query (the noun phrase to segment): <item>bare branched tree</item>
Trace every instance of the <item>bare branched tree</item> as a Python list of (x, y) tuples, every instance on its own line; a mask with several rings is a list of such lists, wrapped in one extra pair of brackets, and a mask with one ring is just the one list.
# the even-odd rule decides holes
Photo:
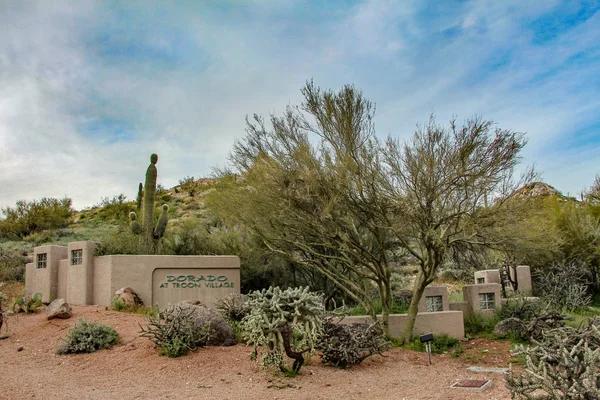
[(410, 318), (404, 334), (405, 340), (411, 337), (419, 300), (426, 286), (434, 280), (437, 271), (453, 249), (499, 244), (504, 240), (495, 230), (510, 210), (504, 203), (515, 184), (513, 172), (525, 141), (523, 134), (495, 128), (493, 122), (475, 118), (460, 127), (453, 121), (449, 130), (441, 127), (431, 118), (428, 125), (417, 130), (412, 140), (404, 143), (390, 137), (384, 144), (375, 137), (373, 118), (375, 107), (353, 86), (344, 86), (339, 92), (322, 91), (310, 81), (302, 90), (305, 100), (301, 107), (289, 107), (282, 117), (272, 115), (268, 124), (258, 116), (247, 120), (247, 136), (235, 145), (230, 158), (235, 179), (226, 179), (207, 201), (209, 207), (222, 215), (236, 218), (259, 235), (271, 250), (324, 275), (364, 307), (375, 319), (375, 309), (371, 293), (375, 287), (381, 300), (384, 329), (389, 333), (389, 309), (391, 302), (391, 272), (396, 262), (411, 257), (420, 266), (409, 311)]
[(408, 318), (403, 337), (407, 339), (411, 337), (418, 308), (418, 303), (427, 285), (433, 282), (439, 269), (451, 250), (465, 246), (499, 246), (505, 239), (494, 230), (512, 213), (506, 201), (520, 183), (513, 177), (515, 168), (519, 160), (519, 154), (526, 142), (523, 134), (496, 128), (492, 122), (477, 118), (469, 120), (461, 127), (452, 121), (449, 130), (437, 124), (432, 116), (427, 126), (419, 127), (410, 141), (402, 142), (392, 138), (387, 139), (384, 161), (387, 168), (382, 176), (384, 193), (394, 203), (395, 211), (384, 216), (388, 226), (402, 248), (409, 252), (417, 261), (419, 269), (414, 285), (412, 302), (409, 307)]

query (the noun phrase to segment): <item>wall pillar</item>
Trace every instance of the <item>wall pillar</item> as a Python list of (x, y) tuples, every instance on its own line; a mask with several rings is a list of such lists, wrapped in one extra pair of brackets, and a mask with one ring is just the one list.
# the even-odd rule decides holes
[(72, 242), (68, 244), (67, 289), (67, 297), (66, 301), (72, 304), (81, 305), (89, 305), (93, 304), (93, 289), (94, 267), (94, 253), (97, 243), (89, 241), (82, 241), (80, 242)]
[(33, 262), (26, 265), (26, 282), (25, 287), (27, 296), (31, 296), (36, 293), (41, 293), (42, 297), (42, 302), (49, 303), (56, 299), (58, 287), (58, 275), (59, 261), (67, 256), (67, 248), (63, 246), (46, 245), (48, 246), (39, 246), (34, 248)]

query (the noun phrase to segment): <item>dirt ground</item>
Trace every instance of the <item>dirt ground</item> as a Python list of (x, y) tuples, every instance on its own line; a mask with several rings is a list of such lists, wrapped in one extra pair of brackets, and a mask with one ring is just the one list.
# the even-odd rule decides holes
[[(321, 365), (317, 356), (312, 358), (302, 367), (299, 377), (287, 378), (259, 367), (258, 363), (249, 359), (250, 347), (243, 346), (205, 348), (174, 360), (159, 355), (149, 340), (138, 336), (139, 324), (145, 324), (146, 318), (138, 315), (105, 310), (103, 306), (74, 307), (74, 317), (67, 320), (47, 320), (45, 311), (32, 315), (15, 315), (7, 317), (9, 339), (0, 340), (0, 399), (157, 399), (221, 399), (407, 399), (511, 399), (501, 375), (470, 373), (466, 368), (470, 365), (506, 367), (510, 356), (508, 343), (481, 340), (463, 343), (465, 351), (459, 359), (446, 354), (433, 356), (432, 365), (428, 367), (426, 354), (400, 349), (389, 350), (386, 357), (375, 356), (359, 365), (345, 370)], [(100, 322), (115, 328), (120, 336), (120, 345), (91, 354), (59, 356), (54, 354), (60, 340), (77, 321), (77, 317)], [(449, 388), (453, 383), (463, 379), (489, 379), (493, 381), (492, 389), (479, 393)]]

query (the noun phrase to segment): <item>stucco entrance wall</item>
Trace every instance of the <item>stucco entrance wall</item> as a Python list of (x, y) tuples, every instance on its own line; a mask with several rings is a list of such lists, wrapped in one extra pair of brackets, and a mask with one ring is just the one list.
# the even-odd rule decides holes
[(67, 246), (39, 246), (34, 249), (34, 262), (26, 265), (25, 287), (28, 297), (40, 291), (43, 303), (49, 303), (57, 298), (63, 298), (72, 305), (99, 305), (110, 306), (115, 292), (124, 287), (131, 287), (146, 305), (165, 307), (170, 304), (189, 299), (200, 300), (209, 307), (214, 308), (216, 300), (231, 293), (240, 293), (240, 261), (238, 256), (196, 256), (112, 255), (95, 257), (93, 253), (98, 243), (89, 241), (70, 242)]
[[(491, 315), (495, 312), (495, 309), (501, 308), (501, 284), (490, 283), (490, 284), (463, 285), (463, 295), (464, 301), (466, 301), (470, 310), (470, 314), (475, 313), (479, 313)], [(484, 295), (483, 300), (480, 295)]]
[(446, 286), (427, 286), (424, 291), (422, 296), (418, 304), (418, 313), (427, 312), (427, 305), (426, 307), (428, 297), (442, 297), (442, 310), (437, 311), (449, 311), (448, 290)]
[(60, 260), (67, 258), (67, 248), (63, 246), (47, 245), (43, 246), (34, 247), (33, 262), (26, 264), (26, 276), (25, 289), (27, 294), (41, 293), (43, 302), (46, 303), (50, 302), (56, 298), (58, 290), (59, 264)]
[(98, 270), (104, 270), (109, 273), (109, 278), (104, 274), (95, 274), (99, 279), (95, 279), (94, 294), (95, 304), (109, 305), (112, 297), (117, 290), (127, 286), (132, 288), (140, 297), (145, 305), (157, 305), (161, 307), (187, 299), (198, 299), (209, 307), (214, 309), (216, 299), (232, 293), (240, 293), (240, 261), (238, 256), (166, 256), (144, 255), (113, 255), (107, 256), (95, 257), (94, 265), (99, 266)]
[(500, 272), (497, 268), (493, 270), (486, 270), (476, 271), (474, 274), (474, 278), (475, 284), (484, 284), (495, 283), (500, 284), (501, 282)]

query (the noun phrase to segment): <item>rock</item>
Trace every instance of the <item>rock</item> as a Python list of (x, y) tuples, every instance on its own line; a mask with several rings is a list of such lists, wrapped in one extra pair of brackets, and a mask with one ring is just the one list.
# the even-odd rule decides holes
[(506, 374), (509, 372), (509, 368), (501, 368), (485, 367), (473, 366), (469, 366), (467, 369), (468, 371), (478, 373), (489, 373), (502, 374)]
[(48, 305), (46, 309), (47, 315), (48, 320), (56, 318), (64, 319), (68, 319), (72, 316), (72, 312), (71, 308), (67, 302), (63, 299), (56, 299)]
[(191, 312), (194, 320), (195, 327), (202, 329), (206, 324), (210, 324), (211, 333), (208, 341), (205, 345), (214, 346), (229, 346), (237, 344), (237, 340), (229, 324), (218, 314), (215, 311), (208, 308), (198, 300), (186, 300), (174, 305), (169, 306), (166, 311), (168, 313), (175, 312), (182, 308), (186, 312)]
[(494, 329), (494, 334), (499, 337), (504, 338), (511, 332), (513, 332), (521, 338), (525, 333), (526, 328), (524, 322), (517, 318), (511, 317), (501, 321), (497, 323)]
[(125, 287), (120, 289), (115, 292), (115, 297), (126, 305), (132, 307), (139, 306), (143, 305), (143, 301), (141, 299), (130, 287)]

